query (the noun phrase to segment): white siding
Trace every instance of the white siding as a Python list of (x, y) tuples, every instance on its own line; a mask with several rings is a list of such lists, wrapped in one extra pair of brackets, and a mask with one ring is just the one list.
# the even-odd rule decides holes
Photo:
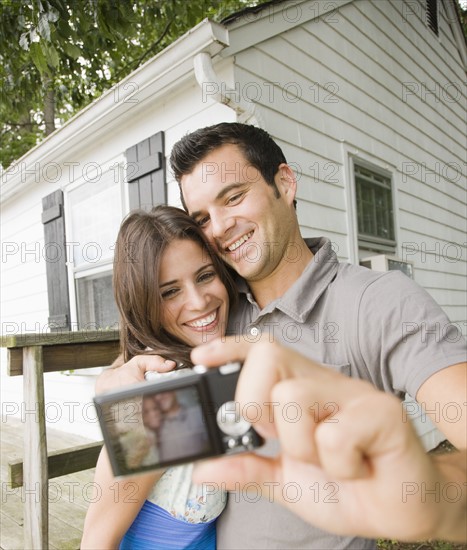
[(45, 261), (43, 231), (41, 220), (42, 207), (41, 198), (52, 191), (52, 186), (45, 182), (41, 182), (26, 196), (21, 196), (7, 206), (2, 208), (1, 219), (2, 252), (1, 267), (1, 304), (2, 334), (10, 334), (20, 332), (39, 332), (37, 326), (43, 327), (47, 324), (48, 314), (47, 287), (45, 273)]
[[(289, 161), (299, 169), (298, 210), (304, 235), (326, 234), (337, 243), (339, 257), (350, 260), (355, 242), (349, 241), (349, 229), (355, 225), (346, 201), (346, 188), (349, 184), (346, 168), (349, 154), (392, 172), (396, 193), (396, 217), (399, 257), (414, 262), (414, 278), (433, 295), (454, 322), (459, 323), (465, 334), (466, 272), (465, 109), (466, 93), (462, 65), (445, 10), (444, 2), (440, 1), (439, 38), (425, 25), (425, 2), (362, 0), (342, 5), (329, 16), (323, 16), (326, 3), (320, 3), (322, 17), (318, 20), (310, 20), (241, 51), (236, 51), (235, 76), (246, 100), (255, 100), (254, 90), (259, 90), (257, 102), (267, 130), (280, 142)], [(302, 14), (307, 13), (307, 5), (318, 13), (316, 2), (302, 4)], [(231, 44), (235, 45), (235, 32), (245, 32), (243, 27), (231, 31)]]

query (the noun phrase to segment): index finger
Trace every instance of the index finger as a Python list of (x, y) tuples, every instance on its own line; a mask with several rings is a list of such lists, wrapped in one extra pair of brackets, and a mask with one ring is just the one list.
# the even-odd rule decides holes
[(235, 398), (242, 406), (242, 415), (252, 423), (260, 419), (256, 426), (262, 426), (266, 429), (261, 430), (263, 436), (275, 437), (275, 431), (272, 424), (273, 420), (273, 411), (270, 397), (272, 388), (279, 380), (276, 369), (272, 367), (275, 361), (274, 357), (277, 346), (273, 346), (274, 352), (269, 345), (260, 342), (252, 343), (245, 340), (238, 341), (235, 337), (214, 340), (207, 344), (195, 348), (191, 354), (192, 361), (209, 367), (217, 366), (234, 361), (239, 361), (243, 363), (236, 389)]
[(263, 435), (275, 435), (275, 430), (272, 425), (274, 421), (274, 410), (275, 404), (271, 397), (274, 386), (282, 380), (306, 376), (316, 377), (319, 371), (325, 376), (329, 376), (328, 370), (320, 366), (290, 349), (281, 346), (270, 341), (266, 337), (254, 343), (248, 342), (243, 339), (239, 341), (234, 337), (214, 340), (207, 344), (194, 349), (192, 353), (192, 360), (207, 366), (217, 366), (232, 361), (243, 361), (243, 367), (238, 382), (236, 392), (236, 399), (242, 407), (242, 411), (246, 419), (253, 423), (264, 428)]

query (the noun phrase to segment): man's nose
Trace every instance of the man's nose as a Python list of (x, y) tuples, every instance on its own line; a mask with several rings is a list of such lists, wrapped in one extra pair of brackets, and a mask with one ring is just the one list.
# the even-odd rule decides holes
[(222, 242), (227, 235), (229, 230), (235, 225), (235, 219), (231, 216), (225, 215), (225, 213), (213, 213), (211, 216), (211, 224), (212, 236), (213, 240)]

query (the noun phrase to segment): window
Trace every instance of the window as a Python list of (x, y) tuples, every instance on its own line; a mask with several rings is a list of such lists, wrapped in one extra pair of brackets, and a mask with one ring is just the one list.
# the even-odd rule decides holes
[(395, 240), (394, 219), (391, 179), (389, 175), (362, 165), (354, 164), (357, 213), (358, 239), (359, 248), (366, 251), (387, 252), (394, 253), (396, 244)]
[(74, 288), (78, 325), (80, 329), (102, 329), (117, 326), (118, 320), (118, 311), (113, 297), (112, 284), (112, 266), (115, 242), (120, 224), (123, 216), (121, 200), (121, 187), (115, 176), (116, 172), (112, 170), (102, 174), (98, 181), (88, 181), (68, 192), (68, 264), (71, 271), (70, 278)]
[[(72, 184), (65, 191), (57, 189), (42, 199), (42, 222), (44, 226), (44, 248), (50, 257), (46, 265), (50, 331), (84, 329), (103, 329), (116, 326), (118, 322), (118, 311), (113, 297), (112, 272), (115, 240), (124, 214), (122, 197), (128, 192), (128, 210), (139, 208), (149, 209), (156, 204), (166, 203), (166, 190), (164, 136), (162, 131), (145, 139), (126, 150), (126, 163), (123, 156), (105, 172), (98, 163), (91, 179), (89, 170), (83, 171), (87, 179)], [(126, 183), (122, 178), (126, 171)]]
[(437, 0), (426, 0), (426, 23), (429, 28), (438, 36), (439, 32), (438, 31), (438, 4)]
[(118, 318), (118, 313), (113, 296), (112, 279), (112, 275), (106, 272), (96, 274), (93, 276), (87, 276), (76, 279), (76, 287), (79, 327), (82, 328), (104, 328), (117, 326)]

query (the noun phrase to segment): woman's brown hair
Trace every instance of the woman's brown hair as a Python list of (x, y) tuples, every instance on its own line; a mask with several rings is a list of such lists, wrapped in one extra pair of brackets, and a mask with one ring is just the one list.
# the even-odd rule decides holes
[(178, 239), (191, 240), (199, 244), (210, 258), (228, 293), (231, 308), (236, 304), (237, 296), (235, 285), (225, 265), (211, 248), (198, 225), (182, 209), (162, 205), (153, 208), (150, 212), (139, 210), (131, 212), (122, 222), (117, 239), (115, 252), (113, 277), (114, 295), (120, 314), (120, 333), (121, 349), (125, 362), (137, 355), (152, 353), (190, 365), (190, 347), (184, 342), (165, 331), (161, 323), (161, 306), (162, 300), (159, 288), (159, 275), (161, 258), (164, 251), (171, 242)]

